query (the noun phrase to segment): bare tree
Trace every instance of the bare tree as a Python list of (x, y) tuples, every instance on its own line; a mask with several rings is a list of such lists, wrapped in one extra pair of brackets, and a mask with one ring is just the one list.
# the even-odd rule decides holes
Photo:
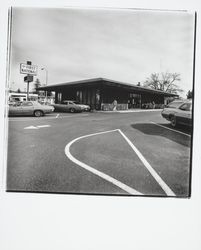
[(166, 92), (176, 94), (179, 92), (183, 92), (183, 90), (175, 83), (178, 82), (181, 80), (180, 75), (179, 73), (171, 73), (167, 72), (165, 73), (161, 72), (163, 73), (152, 73), (150, 77), (148, 77), (144, 83), (144, 86), (152, 88), (156, 90), (160, 90)]

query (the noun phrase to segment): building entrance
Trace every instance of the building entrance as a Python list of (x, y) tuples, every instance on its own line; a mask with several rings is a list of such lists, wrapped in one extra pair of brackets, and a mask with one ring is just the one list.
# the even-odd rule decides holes
[(101, 105), (101, 101), (100, 90), (98, 89), (83, 89), (85, 90), (80, 90), (76, 92), (76, 100), (83, 104), (85, 104), (90, 105), (91, 109), (94, 109), (99, 110)]
[(130, 109), (137, 108), (141, 108), (141, 96), (140, 94), (130, 93), (129, 95), (128, 104), (128, 108)]

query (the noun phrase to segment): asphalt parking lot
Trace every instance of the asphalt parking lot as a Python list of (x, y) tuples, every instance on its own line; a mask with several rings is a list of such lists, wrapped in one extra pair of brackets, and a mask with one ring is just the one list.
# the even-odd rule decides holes
[(147, 112), (121, 113), (103, 113), (99, 112), (71, 114), (67, 113), (55, 113), (38, 118), (30, 117), (17, 117), (9, 118), (8, 127), (7, 183), (7, 191), (16, 191), (71, 193), (100, 194), (127, 195), (170, 196), (185, 197), (189, 195), (191, 130), (183, 128), (172, 129), (168, 121), (162, 118), (159, 111), (149, 111)]

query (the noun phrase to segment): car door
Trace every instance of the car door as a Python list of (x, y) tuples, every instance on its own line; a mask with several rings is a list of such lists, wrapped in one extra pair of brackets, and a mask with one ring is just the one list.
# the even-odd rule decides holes
[(76, 105), (71, 101), (69, 101), (68, 104), (68, 110), (69, 112), (71, 108), (72, 110), (72, 108), (76, 110)]
[(61, 104), (62, 106), (61, 105), (62, 111), (66, 111), (65, 112), (69, 111), (69, 102), (67, 101), (65, 101)]
[(15, 104), (14, 106), (12, 105), (9, 106), (9, 111), (8, 111), (10, 116), (16, 116), (21, 115), (22, 111), (22, 109), (21, 104)]
[(21, 112), (20, 110), (21, 114), (22, 115), (33, 115), (34, 111), (34, 107), (32, 102), (23, 102), (21, 106)]
[(67, 107), (66, 106), (66, 102), (64, 103), (64, 102), (59, 104), (55, 104), (54, 106), (56, 111), (62, 112), (66, 111)]
[(185, 103), (179, 107), (178, 112), (177, 110), (176, 117), (177, 123), (186, 125), (190, 126), (192, 121), (192, 103), (188, 102), (190, 103)]

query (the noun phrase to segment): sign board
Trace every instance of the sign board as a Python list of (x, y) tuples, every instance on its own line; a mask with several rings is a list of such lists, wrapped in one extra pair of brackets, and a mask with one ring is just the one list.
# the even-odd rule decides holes
[(28, 75), (24, 77), (24, 82), (32, 82), (33, 80), (33, 75)]
[(37, 66), (35, 65), (30, 65), (23, 63), (21, 63), (20, 66), (20, 73), (22, 74), (37, 75)]

